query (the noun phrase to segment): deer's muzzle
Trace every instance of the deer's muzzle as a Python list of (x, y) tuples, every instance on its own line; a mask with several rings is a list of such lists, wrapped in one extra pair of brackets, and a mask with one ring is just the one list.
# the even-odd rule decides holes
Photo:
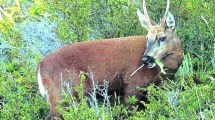
[(142, 59), (143, 64), (147, 64), (148, 66), (148, 68), (152, 68), (156, 66), (155, 61), (156, 60), (152, 57), (145, 55), (144, 55)]

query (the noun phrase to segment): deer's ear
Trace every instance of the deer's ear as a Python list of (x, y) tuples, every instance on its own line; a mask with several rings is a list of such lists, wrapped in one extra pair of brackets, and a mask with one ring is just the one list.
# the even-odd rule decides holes
[(139, 18), (139, 20), (141, 24), (141, 26), (145, 28), (146, 29), (150, 28), (149, 27), (146, 20), (146, 17), (138, 8), (137, 13), (137, 14)]
[(166, 19), (166, 24), (168, 28), (173, 30), (174, 32), (175, 28), (175, 21), (174, 17), (172, 13), (168, 12)]

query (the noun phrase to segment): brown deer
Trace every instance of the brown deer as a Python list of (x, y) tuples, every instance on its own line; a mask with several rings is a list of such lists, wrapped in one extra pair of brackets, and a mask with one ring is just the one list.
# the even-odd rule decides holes
[[(171, 78), (178, 69), (182, 61), (183, 57), (182, 43), (175, 33), (175, 21), (173, 15), (169, 12), (170, 0), (167, 0), (167, 5), (165, 13), (159, 24), (157, 24), (150, 19), (146, 8), (145, 1), (143, 0), (143, 13), (137, 10), (137, 14), (139, 18), (141, 25), (148, 30), (148, 34), (145, 36), (135, 36), (91, 41), (75, 43), (61, 47), (61, 48), (46, 56), (37, 66), (37, 77), (41, 94), (47, 97), (47, 100), (50, 106), (50, 113), (47, 119), (51, 119), (55, 116), (59, 117), (61, 115), (56, 108), (62, 98), (62, 87), (61, 85), (62, 75), (64, 80), (71, 84), (70, 87), (80, 84), (80, 72), (88, 73), (92, 71), (95, 80), (102, 84), (103, 80), (109, 80), (109, 92), (123, 92), (124, 98), (135, 95), (138, 100), (142, 100), (142, 92), (136, 89), (138, 87), (144, 87), (153, 82), (159, 81), (161, 75), (164, 79)], [(93, 88), (92, 78), (86, 74), (86, 79), (84, 82), (84, 90), (87, 95)], [(160, 67), (155, 64), (155, 60), (161, 61), (164, 65), (166, 70), (166, 74), (162, 75)], [(131, 75), (138, 68), (143, 64), (149, 65), (138, 70), (135, 74)]]

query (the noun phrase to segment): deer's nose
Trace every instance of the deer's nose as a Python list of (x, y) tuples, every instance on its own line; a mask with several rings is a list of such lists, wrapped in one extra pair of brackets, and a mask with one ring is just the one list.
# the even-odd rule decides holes
[(152, 68), (156, 66), (156, 64), (154, 62), (154, 58), (153, 57), (144, 55), (142, 59), (143, 63), (144, 64), (148, 64), (148, 68)]
[(148, 56), (144, 55), (146, 56), (143, 56), (142, 60), (144, 64), (149, 63), (151, 61), (152, 57)]
[(142, 59), (143, 63), (147, 63), (154, 62), (154, 58), (150, 56), (144, 55)]
[(147, 62), (149, 58), (148, 56), (143, 56), (142, 61), (144, 62), (142, 63), (147, 63)]

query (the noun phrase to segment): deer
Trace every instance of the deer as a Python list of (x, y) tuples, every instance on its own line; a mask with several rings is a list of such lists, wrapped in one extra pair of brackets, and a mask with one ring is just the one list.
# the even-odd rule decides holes
[[(128, 96), (135, 96), (139, 102), (143, 97), (142, 92), (136, 88), (139, 87), (146, 87), (151, 83), (159, 82), (161, 79), (172, 79), (180, 66), (183, 59), (183, 54), (182, 43), (175, 33), (175, 20), (173, 15), (169, 12), (170, 4), (170, 0), (167, 0), (167, 6), (163, 17), (158, 24), (151, 20), (147, 11), (145, 0), (143, 0), (143, 13), (138, 8), (137, 13), (141, 26), (145, 28), (148, 32), (146, 36), (133, 36), (98, 40), (79, 42), (63, 46), (55, 51), (44, 57), (37, 66), (37, 71), (36, 71), (39, 88), (41, 95), (47, 98), (47, 101), (50, 107), (50, 112), (46, 119), (52, 119), (55, 117), (60, 117), (61, 115), (57, 108), (62, 98), (62, 88), (61, 83), (62, 75), (64, 80), (71, 84), (70, 88), (81, 83), (80, 73), (87, 73), (92, 72), (94, 76), (94, 80), (99, 83), (103, 83), (103, 80), (108, 80), (109, 84), (109, 88), (108, 89), (110, 93), (117, 92), (121, 92), (125, 101)], [(86, 79), (84, 82), (84, 94), (87, 95), (93, 88), (92, 78), (86, 74)], [(164, 66), (166, 74), (161, 72), (161, 68), (157, 65), (156, 60), (159, 60)], [(141, 65), (146, 65), (144, 66), (137, 70)]]

